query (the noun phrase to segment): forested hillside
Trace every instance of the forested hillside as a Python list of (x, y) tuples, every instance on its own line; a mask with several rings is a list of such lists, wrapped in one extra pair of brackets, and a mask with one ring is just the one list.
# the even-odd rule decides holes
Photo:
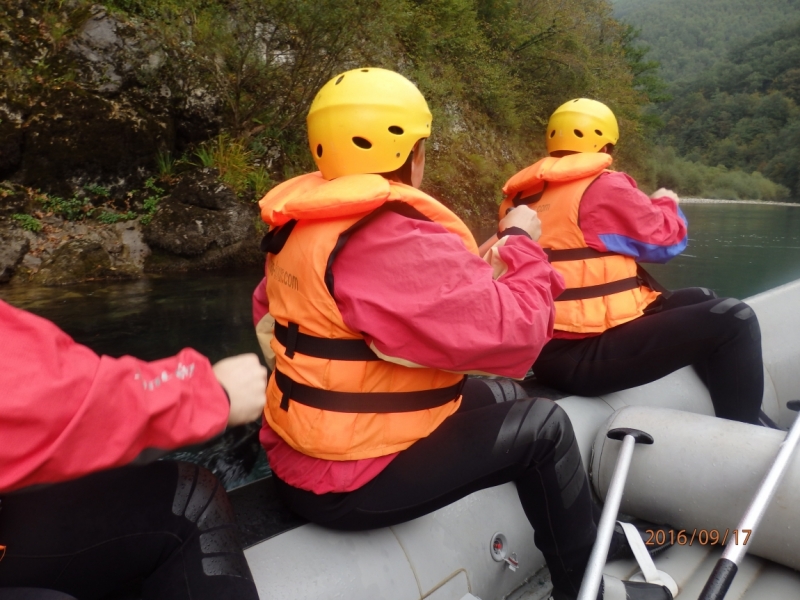
[(762, 33), (800, 18), (800, 0), (614, 0), (614, 12), (617, 17), (634, 25), (641, 30), (641, 39), (651, 47), (650, 58), (658, 61), (661, 65), (661, 75), (668, 82), (690, 79), (699, 75), (705, 70), (712, 67), (734, 47)]
[[(379, 66), (401, 71), (419, 85), (435, 114), (426, 186), (467, 216), (492, 213), (504, 178), (535, 158), (542, 147), (542, 131), (550, 112), (565, 100), (582, 95), (600, 99), (612, 106), (620, 118), (625, 142), (620, 149), (620, 163), (634, 169), (641, 164), (639, 121), (643, 95), (632, 86), (631, 64), (638, 59), (626, 53), (626, 29), (613, 19), (607, 0), (295, 0), (108, 0), (105, 7), (120, 24), (107, 27), (133, 29), (131, 47), (146, 63), (123, 66), (114, 80), (102, 83), (103, 73), (92, 74), (93, 94), (110, 99), (131, 99), (138, 111), (148, 114), (177, 109), (178, 117), (201, 106), (214, 117), (188, 134), (182, 124), (168, 125), (148, 164), (153, 173), (168, 178), (199, 163), (219, 169), (223, 180), (249, 199), (257, 197), (277, 181), (314, 167), (306, 146), (305, 115), (317, 89), (336, 72), (360, 66)], [(0, 69), (1, 101), (9, 114), (41, 112), (38, 100), (81, 87), (86, 76), (70, 57), (92, 11), (93, 0), (25, 2), (2, 0), (0, 20), (10, 35), (0, 41), (11, 53)], [(0, 176), (22, 179), (27, 185), (55, 186), (63, 181), (44, 171), (29, 171), (23, 156), (21, 173), (0, 163)], [(86, 184), (108, 186), (112, 197), (128, 191), (111, 184), (120, 178), (107, 169), (86, 173), (76, 193), (83, 195)], [(85, 149), (61, 153), (78, 168), (96, 162), (78, 154), (98, 149), (89, 143)], [(139, 160), (138, 169), (149, 168)]]
[(678, 190), (682, 195), (728, 198), (776, 199), (800, 195), (798, 180), (798, 88), (800, 77), (800, 0), (706, 0), (697, 3), (691, 0), (614, 0), (614, 14), (640, 34), (629, 46), (641, 55), (638, 68), (657, 67), (645, 71), (654, 104), (647, 109), (653, 147), (649, 181)]
[(733, 49), (725, 58), (695, 80), (672, 87), (673, 100), (662, 105), (659, 110), (665, 126), (659, 137), (663, 144), (673, 147), (687, 159), (749, 172), (757, 170), (771, 180), (789, 188), (794, 196), (800, 197), (800, 69), (800, 19), (795, 24), (775, 29)]

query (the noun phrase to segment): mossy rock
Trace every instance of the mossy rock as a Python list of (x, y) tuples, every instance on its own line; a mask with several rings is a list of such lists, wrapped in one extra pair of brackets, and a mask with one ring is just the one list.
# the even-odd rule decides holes
[(146, 112), (122, 99), (114, 100), (89, 93), (73, 84), (49, 90), (38, 105), (26, 129), (21, 183), (66, 196), (86, 181), (106, 183), (110, 186), (130, 189), (141, 182), (141, 173), (153, 168), (157, 152), (171, 136), (170, 123)]
[(29, 242), (25, 235), (21, 232), (12, 230), (0, 230), (0, 283), (7, 283), (11, 278), (20, 263), (29, 249)]
[(29, 214), (32, 208), (32, 203), (30, 195), (27, 189), (22, 186), (8, 182), (0, 182), (0, 217), (9, 217), (15, 214)]
[(118, 276), (112, 267), (111, 259), (108, 253), (99, 242), (86, 240), (72, 240), (60, 246), (43, 265), (33, 278), (33, 282), (47, 286), (53, 286), (71, 284), (89, 280), (108, 278)]

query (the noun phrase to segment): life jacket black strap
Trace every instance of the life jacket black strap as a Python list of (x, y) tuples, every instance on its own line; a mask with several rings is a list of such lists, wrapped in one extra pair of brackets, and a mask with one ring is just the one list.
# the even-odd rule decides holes
[(612, 256), (623, 256), (617, 252), (606, 251), (604, 252), (588, 247), (576, 248), (571, 249), (555, 250), (548, 248), (542, 248), (548, 257), (549, 262), (556, 262), (586, 260)]
[(547, 188), (547, 180), (543, 184), (542, 190), (536, 193), (526, 197), (522, 198), (522, 192), (520, 192), (513, 198), (512, 203), (515, 208), (521, 205), (529, 205), (534, 204), (540, 201), (544, 194)]
[(643, 283), (639, 276), (635, 276), (611, 282), (597, 285), (566, 289), (562, 294), (555, 298), (555, 301), (570, 301), (587, 299), (606, 296), (640, 287)]
[(443, 388), (406, 392), (372, 392), (364, 393), (331, 391), (300, 384), (281, 372), (276, 370), (274, 374), (276, 383), (282, 394), (280, 406), (283, 410), (289, 410), (289, 400), (322, 410), (346, 413), (392, 413), (413, 412), (442, 406), (454, 400), (460, 396), (466, 377), (454, 385)]
[(330, 339), (313, 336), (299, 332), (297, 323), (289, 322), (288, 327), (276, 322), (274, 331), (277, 341), (286, 348), (285, 354), (288, 358), (292, 358), (295, 352), (312, 357), (331, 360), (352, 361), (374, 361), (381, 360), (369, 347), (363, 339)]
[(273, 228), (263, 237), (259, 247), (263, 252), (273, 254), (278, 254), (284, 247), (290, 235), (297, 223), (297, 220), (291, 220), (282, 226)]
[(641, 283), (652, 290), (656, 291), (667, 297), (673, 292), (664, 286), (659, 282), (647, 271), (639, 264), (637, 262), (637, 275)]

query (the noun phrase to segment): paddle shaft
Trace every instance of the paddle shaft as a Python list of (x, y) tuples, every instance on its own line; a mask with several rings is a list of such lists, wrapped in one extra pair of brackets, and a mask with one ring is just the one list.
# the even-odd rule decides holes
[[(800, 438), (800, 416), (798, 416), (780, 447), (779, 451), (770, 469), (762, 481), (756, 494), (736, 528), (740, 533), (745, 530), (755, 531), (767, 509), (789, 464), (790, 460)], [(737, 536), (733, 536), (716, 565), (698, 600), (723, 600), (738, 570), (738, 564), (746, 553), (744, 538), (740, 541)], [(752, 532), (749, 539), (752, 540)]]
[(577, 600), (596, 600), (616, 520), (636, 441), (633, 435), (626, 435), (623, 440), (613, 475), (609, 487), (597, 532), (597, 537), (588, 562), (579, 594)]

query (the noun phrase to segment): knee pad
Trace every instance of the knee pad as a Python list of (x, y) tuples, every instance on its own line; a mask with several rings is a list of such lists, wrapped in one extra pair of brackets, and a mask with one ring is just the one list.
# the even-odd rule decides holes
[(525, 398), (520, 400), (516, 400), (507, 414), (498, 433), (494, 448), (495, 452), (503, 452), (541, 440), (552, 442), (557, 448), (570, 445), (574, 440), (574, 434), (568, 416), (562, 408), (550, 400), (539, 398)]
[(507, 379), (481, 379), (481, 382), (485, 384), (492, 393), (497, 403), (512, 401), (525, 398), (527, 395), (524, 389), (515, 381)]
[(495, 443), (494, 452), (507, 452), (513, 449), (530, 444), (532, 457), (535, 444), (550, 443), (553, 449), (552, 462), (564, 506), (569, 508), (576, 499), (586, 483), (587, 479), (582, 467), (581, 456), (568, 415), (558, 404), (542, 398), (517, 400), (504, 420)]
[(180, 462), (178, 466), (178, 481), (171, 511), (177, 516), (182, 516), (193, 524), (199, 532), (200, 549), (203, 555), (202, 564), (204, 573), (209, 576), (222, 575), (234, 576), (252, 579), (249, 569), (242, 553), (233, 510), (226, 492), (215, 476), (208, 470), (193, 464)]
[(747, 327), (751, 338), (755, 341), (760, 341), (761, 337), (760, 328), (757, 317), (751, 307), (745, 303), (735, 298), (725, 298), (711, 307), (710, 312), (716, 314), (724, 315), (730, 318), (732, 326), (738, 326)]

